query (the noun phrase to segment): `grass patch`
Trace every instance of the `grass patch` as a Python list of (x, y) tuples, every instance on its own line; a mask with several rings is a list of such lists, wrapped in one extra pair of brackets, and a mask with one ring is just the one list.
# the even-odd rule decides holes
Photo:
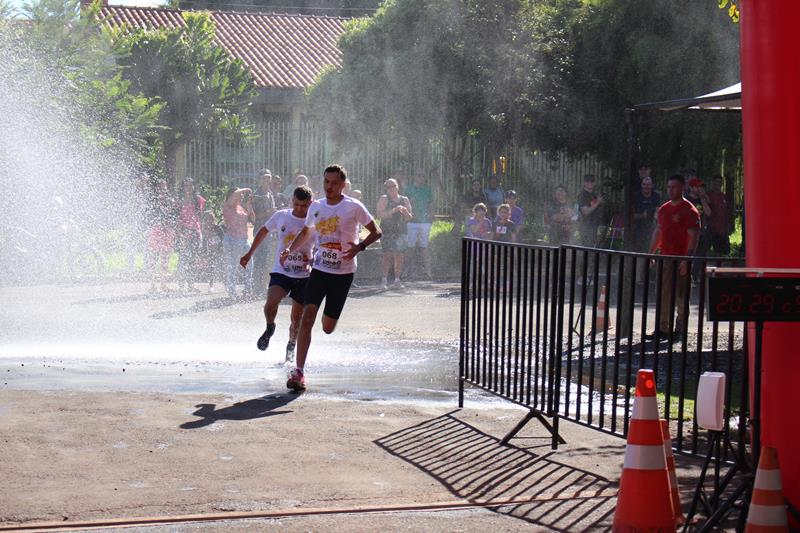
[[(695, 400), (688, 398), (684, 398), (683, 412), (680, 411), (680, 398), (673, 395), (670, 397), (669, 414), (669, 420), (677, 420), (690, 421), (694, 418)], [(659, 413), (663, 414), (666, 412), (664, 408), (665, 404), (665, 397), (664, 393), (657, 393), (657, 402), (659, 406)]]

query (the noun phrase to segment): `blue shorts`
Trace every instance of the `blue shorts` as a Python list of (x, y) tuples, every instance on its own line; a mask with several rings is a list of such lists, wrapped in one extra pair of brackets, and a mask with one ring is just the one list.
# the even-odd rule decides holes
[(324, 298), (325, 300), (325, 305), (323, 313), (330, 318), (338, 320), (341, 314), (355, 274), (333, 274), (320, 271), (316, 269), (312, 269), (306, 288), (305, 304), (320, 306)]
[(269, 287), (278, 286), (285, 290), (288, 295), (295, 301), (301, 304), (305, 304), (305, 295), (307, 278), (293, 278), (280, 273), (271, 273), (270, 276)]

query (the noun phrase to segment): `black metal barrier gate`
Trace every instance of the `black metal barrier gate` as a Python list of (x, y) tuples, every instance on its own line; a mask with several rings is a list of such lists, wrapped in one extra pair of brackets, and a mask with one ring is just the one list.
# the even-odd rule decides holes
[[(705, 266), (721, 266), (723, 258), (681, 258), (569, 246), (522, 245), (465, 238), (462, 243), (462, 266), (459, 377), (459, 406), (463, 406), (464, 387), (467, 383), (530, 409), (528, 415), (503, 441), (507, 442), (534, 416), (552, 433), (553, 448), (561, 441), (557, 425), (561, 418), (626, 438), (632, 407), (636, 373), (641, 367), (655, 370), (660, 411), (670, 423), (674, 444), (678, 452), (704, 455), (708, 433), (698, 428), (693, 406), (700, 374), (708, 370), (726, 373), (724, 438), (744, 446), (746, 438), (747, 392), (746, 329), (741, 324), (709, 322), (705, 318)], [(726, 265), (736, 266), (739, 260), (724, 259)]]

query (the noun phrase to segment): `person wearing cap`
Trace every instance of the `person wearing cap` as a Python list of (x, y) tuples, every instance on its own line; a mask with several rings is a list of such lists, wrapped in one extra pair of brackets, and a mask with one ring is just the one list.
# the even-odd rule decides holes
[[(698, 256), (705, 256), (708, 250), (710, 238), (709, 231), (709, 221), (712, 214), (712, 210), (710, 201), (705, 189), (705, 185), (702, 179), (699, 178), (693, 169), (689, 169), (684, 172), (684, 177), (689, 188), (685, 198), (694, 205), (701, 217), (701, 222), (699, 238), (696, 252)], [(700, 272), (694, 272), (696, 276)]]
[(517, 232), (524, 225), (524, 212), (522, 208), (517, 205), (517, 192), (510, 188), (505, 195), (505, 203), (509, 205), (511, 210), (510, 215), (510, 219), (517, 227)]
[[(272, 175), (269, 169), (264, 168), (259, 171), (259, 185), (252, 198), (251, 221), (257, 232), (275, 212), (275, 203), (272, 191)], [(274, 247), (274, 242), (272, 246), (264, 246), (257, 249), (251, 262), (251, 274), (245, 289), (245, 295), (256, 298), (261, 297), (266, 297), (266, 274), (270, 253)]]

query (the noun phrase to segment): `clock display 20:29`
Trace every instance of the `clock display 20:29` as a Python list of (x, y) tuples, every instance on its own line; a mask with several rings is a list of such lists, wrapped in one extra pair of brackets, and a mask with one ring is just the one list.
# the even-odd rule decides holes
[(779, 278), (713, 277), (708, 279), (708, 315), (711, 320), (720, 321), (800, 321), (800, 278)]

